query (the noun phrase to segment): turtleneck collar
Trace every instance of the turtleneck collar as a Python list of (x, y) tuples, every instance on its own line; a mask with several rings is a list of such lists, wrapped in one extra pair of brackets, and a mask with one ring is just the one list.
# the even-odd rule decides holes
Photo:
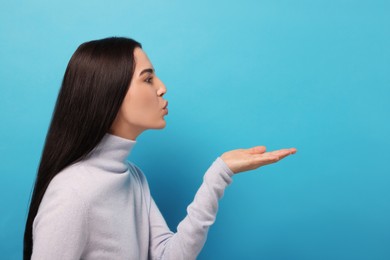
[(86, 160), (91, 166), (97, 167), (105, 171), (115, 173), (121, 173), (125, 172), (128, 168), (127, 159), (136, 143), (136, 141), (111, 134), (107, 132), (102, 139), (90, 153), (88, 158)]

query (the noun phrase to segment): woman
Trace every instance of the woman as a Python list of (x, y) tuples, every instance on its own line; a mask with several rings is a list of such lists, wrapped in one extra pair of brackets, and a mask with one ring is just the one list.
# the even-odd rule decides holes
[(31, 200), (24, 236), (24, 259), (54, 260), (75, 259), (195, 259), (204, 245), (209, 227), (214, 223), (218, 207), (218, 200), (222, 197), (224, 190), (230, 183), (234, 174), (254, 169), (277, 161), (296, 152), (295, 148), (266, 152), (265, 146), (258, 146), (248, 149), (238, 149), (224, 153), (214, 161), (204, 175), (203, 182), (196, 194), (193, 202), (187, 208), (188, 215), (180, 222), (175, 233), (170, 230), (151, 196), (147, 180), (140, 168), (126, 159), (136, 143), (136, 139), (144, 130), (165, 128), (164, 116), (168, 115), (167, 102), (163, 97), (167, 90), (164, 84), (156, 75), (153, 66), (138, 41), (122, 37), (111, 37), (82, 43), (72, 56), (66, 69), (46, 139)]

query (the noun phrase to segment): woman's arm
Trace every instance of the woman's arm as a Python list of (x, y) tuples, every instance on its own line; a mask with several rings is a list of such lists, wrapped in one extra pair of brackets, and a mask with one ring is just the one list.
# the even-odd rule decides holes
[(152, 197), (150, 196), (151, 203), (150, 206), (150, 242), (149, 259), (186, 259), (184, 260), (196, 259), (202, 248), (206, 240), (209, 227), (214, 223), (218, 208), (218, 201), (223, 195), (225, 189), (232, 181), (232, 177), (233, 173), (220, 157), (217, 158), (208, 169), (204, 175), (202, 184), (196, 193), (193, 202), (187, 208), (187, 216), (181, 221), (177, 227), (177, 232), (173, 233), (168, 227), (162, 215)]
[(247, 149), (238, 149), (226, 152), (216, 159), (205, 173), (202, 184), (198, 190), (193, 201), (187, 208), (187, 216), (179, 223), (176, 234), (170, 231), (162, 215), (152, 197), (150, 195), (150, 212), (149, 216), (150, 224), (150, 240), (149, 259), (168, 260), (176, 260), (183, 259), (187, 260), (196, 259), (202, 248), (206, 240), (209, 227), (214, 223), (218, 208), (218, 201), (223, 195), (225, 189), (232, 181), (232, 176), (240, 172), (252, 170), (265, 165), (277, 162), (291, 154), (296, 153), (296, 148), (283, 149), (267, 152), (265, 146), (258, 146)]

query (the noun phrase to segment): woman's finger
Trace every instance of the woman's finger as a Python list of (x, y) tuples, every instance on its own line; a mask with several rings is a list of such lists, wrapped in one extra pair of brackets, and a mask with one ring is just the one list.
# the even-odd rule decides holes
[(257, 157), (258, 162), (262, 163), (263, 162), (274, 162), (278, 161), (283, 158), (291, 154), (296, 151), (289, 149), (281, 149), (275, 151), (263, 153), (264, 154), (258, 154), (258, 159)]
[(292, 150), (290, 149), (280, 149), (282, 150), (276, 151), (276, 154), (281, 157), (279, 158), (281, 159), (291, 154), (292, 154)]
[(292, 148), (287, 148), (289, 149), (282, 149), (269, 152), (270, 154), (280, 156), (286, 156), (290, 154), (292, 154), (296, 152), (296, 149)]
[(280, 160), (280, 156), (275, 155), (271, 154), (262, 154), (255, 157), (256, 164), (266, 164), (275, 162), (279, 160)]

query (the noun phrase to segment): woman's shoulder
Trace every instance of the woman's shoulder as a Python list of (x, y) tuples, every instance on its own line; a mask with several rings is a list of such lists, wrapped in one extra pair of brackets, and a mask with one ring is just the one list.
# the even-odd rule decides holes
[(127, 161), (129, 166), (129, 170), (133, 177), (137, 179), (140, 183), (141, 185), (145, 187), (149, 190), (148, 182), (146, 177), (140, 166), (139, 166), (135, 163), (131, 161)]
[(50, 186), (65, 189), (65, 188), (72, 189), (77, 189), (78, 185), (79, 187), (83, 181), (86, 177), (87, 172), (83, 165), (80, 163), (76, 163), (68, 166), (63, 169), (56, 174), (51, 181), (49, 185)]
[(74, 174), (80, 169), (81, 169), (79, 165), (73, 165), (65, 168), (56, 174), (50, 182), (44, 194), (40, 207), (51, 208), (55, 206), (58, 208), (61, 203), (62, 207), (85, 207), (86, 203), (86, 200), (81, 188), (80, 190), (77, 177), (80, 175)]
[(62, 197), (67, 198), (71, 196), (73, 197), (77, 197), (85, 203), (88, 204), (90, 197), (91, 190), (93, 190), (92, 186), (94, 185), (93, 181), (88, 170), (80, 163), (76, 163), (66, 167), (60, 171), (53, 177), (48, 186), (46, 192), (45, 196), (52, 197), (54, 193), (56, 197)]

